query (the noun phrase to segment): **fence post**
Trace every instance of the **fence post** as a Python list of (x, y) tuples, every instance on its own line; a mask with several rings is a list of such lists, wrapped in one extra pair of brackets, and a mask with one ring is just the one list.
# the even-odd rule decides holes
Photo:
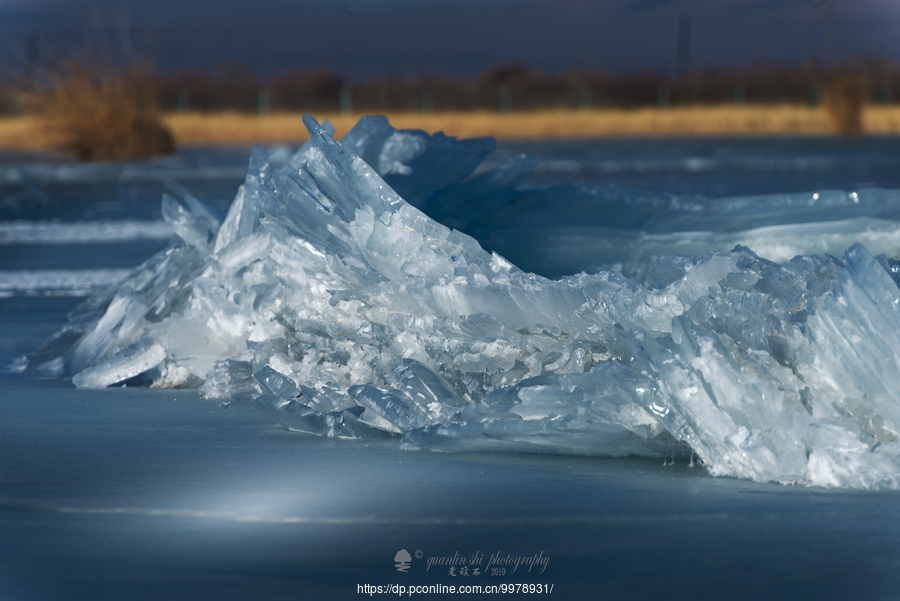
[(261, 118), (269, 115), (270, 111), (270, 94), (268, 88), (263, 87), (258, 90), (258, 114)]
[(819, 105), (820, 97), (818, 85), (812, 84), (808, 88), (807, 95), (807, 99), (809, 107), (816, 107)]
[(590, 88), (586, 85), (582, 85), (578, 87), (576, 95), (577, 96), (576, 101), (578, 109), (584, 110), (588, 110), (591, 106), (591, 92)]
[(432, 93), (430, 85), (425, 84), (419, 88), (419, 110), (423, 113), (430, 113), (433, 107), (432, 102)]
[(509, 84), (502, 84), (499, 89), (499, 112), (505, 114), (509, 114), (512, 110), (511, 90)]
[(24, 94), (19, 93), (14, 96), (13, 107), (13, 112), (16, 117), (22, 117), (26, 112), (26, 98)]
[(187, 111), (188, 107), (188, 92), (183, 89), (178, 91), (176, 101), (176, 111), (179, 113), (183, 113)]
[(352, 109), (352, 102), (351, 89), (348, 83), (343, 83), (340, 89), (338, 106), (340, 114), (349, 114)]
[(664, 84), (660, 84), (657, 88), (657, 109), (666, 109), (669, 104), (669, 94), (667, 86)]

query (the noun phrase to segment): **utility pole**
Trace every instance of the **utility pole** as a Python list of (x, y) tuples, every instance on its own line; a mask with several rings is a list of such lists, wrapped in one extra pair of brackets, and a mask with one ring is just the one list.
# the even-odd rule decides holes
[(27, 51), (27, 70), (26, 74), (27, 80), (32, 84), (37, 76), (38, 65), (40, 57), (39, 34), (35, 31), (29, 32)]
[(827, 67), (832, 67), (836, 64), (837, 54), (836, 43), (835, 8), (834, 6), (835, 0), (821, 0), (813, 6), (816, 8), (824, 8), (823, 13), (824, 54), (824, 61)]
[(689, 11), (684, 11), (679, 15), (678, 30), (678, 35), (676, 55), (676, 77), (680, 79), (685, 78), (689, 72), (691, 25), (691, 15)]

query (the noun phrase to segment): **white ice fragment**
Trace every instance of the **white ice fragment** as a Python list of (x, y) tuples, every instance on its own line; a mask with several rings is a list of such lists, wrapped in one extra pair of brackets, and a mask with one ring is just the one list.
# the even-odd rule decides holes
[(190, 245), (202, 250), (207, 250), (214, 241), (219, 228), (219, 222), (210, 209), (191, 196), (186, 196), (184, 206), (168, 194), (163, 194), (162, 213), (164, 219), (172, 228), (177, 236)]
[(73, 376), (72, 380), (77, 388), (103, 388), (126, 380), (139, 375), (159, 365), (166, 357), (165, 351), (159, 343), (148, 339), (141, 339), (128, 347), (84, 369)]

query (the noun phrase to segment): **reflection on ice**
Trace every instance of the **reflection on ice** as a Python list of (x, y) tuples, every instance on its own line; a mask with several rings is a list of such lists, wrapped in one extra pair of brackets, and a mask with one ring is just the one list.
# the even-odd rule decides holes
[[(247, 399), (289, 429), (337, 437), (401, 436), (404, 448), (475, 451), (477, 448), (614, 456), (665, 456), (678, 445), (688, 446), (713, 474), (821, 486), (900, 487), (900, 289), (897, 262), (853, 244), (841, 259), (799, 256), (778, 264), (740, 246), (707, 252), (723, 243), (760, 240), (766, 230), (780, 232), (771, 249), (804, 239), (821, 244), (821, 231), (833, 232), (833, 244), (844, 247), (863, 229), (895, 250), (896, 224), (887, 220), (900, 207), (900, 193), (879, 190), (723, 200), (639, 196), (621, 188), (517, 188), (536, 165), (524, 156), (473, 173), (492, 145), (484, 140), (458, 142), (440, 135), (394, 131), (383, 118), (364, 118), (341, 144), (308, 116), (311, 138), (283, 167), (273, 168), (263, 150), (255, 149), (245, 183), (224, 220), (192, 198), (165, 198), (162, 215), (178, 235), (166, 250), (135, 270), (120, 285), (94, 296), (71, 314), (71, 322), (28, 359), (30, 369), (72, 375), (76, 385), (94, 387), (122, 382), (199, 387), (206, 398)], [(614, 271), (588, 271), (554, 280), (523, 271), (400, 198), (396, 190), (442, 221), (481, 232), (483, 238), (534, 234), (533, 255), (552, 252), (546, 243), (562, 220), (583, 211), (585, 218), (576, 221), (593, 238), (598, 231), (612, 232), (611, 263), (629, 262), (642, 284)], [(541, 205), (555, 207), (562, 217), (547, 221)], [(544, 214), (546, 223), (528, 223), (529, 215)], [(650, 259), (644, 248), (670, 255)], [(672, 256), (672, 244), (692, 256)]]

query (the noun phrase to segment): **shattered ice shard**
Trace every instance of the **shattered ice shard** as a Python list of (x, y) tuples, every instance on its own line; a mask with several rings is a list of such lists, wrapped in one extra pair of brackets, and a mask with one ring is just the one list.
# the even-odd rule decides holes
[(467, 211), (508, 211), (509, 200), (561, 198), (568, 188), (516, 191), (534, 164), (522, 156), (470, 175), (491, 148), (489, 141), (462, 142), (418, 132), (395, 132), (383, 118), (365, 118), (340, 142), (307, 115), (310, 140), (281, 168), (272, 168), (263, 149), (254, 149), (247, 177), (223, 221), (192, 198), (164, 200), (164, 217), (178, 234), (171, 246), (132, 272), (118, 287), (91, 298), (72, 314), (70, 323), (29, 358), (31, 368), (71, 374), (77, 386), (103, 386), (123, 381), (199, 387), (206, 397), (253, 398), (261, 410), (290, 429), (335, 437), (401, 436), (404, 448), (446, 450), (499, 449), (614, 456), (665, 456), (675, 444), (688, 445), (711, 473), (764, 481), (867, 488), (900, 486), (900, 294), (897, 262), (854, 244), (841, 259), (801, 256), (776, 264), (741, 246), (694, 256), (657, 257), (644, 265), (645, 286), (614, 271), (585, 272), (553, 280), (520, 270), (467, 235), (439, 223), (403, 199), (397, 189), (432, 214), (463, 221)]

